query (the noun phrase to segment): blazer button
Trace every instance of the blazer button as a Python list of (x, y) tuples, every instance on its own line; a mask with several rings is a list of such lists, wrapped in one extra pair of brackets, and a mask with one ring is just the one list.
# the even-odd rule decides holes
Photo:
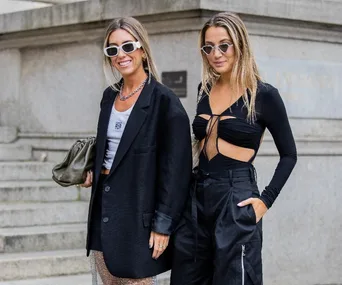
[(106, 223), (110, 220), (109, 219), (108, 217), (104, 217), (103, 220), (104, 223)]
[(105, 192), (109, 192), (110, 190), (110, 186), (106, 186), (104, 189)]

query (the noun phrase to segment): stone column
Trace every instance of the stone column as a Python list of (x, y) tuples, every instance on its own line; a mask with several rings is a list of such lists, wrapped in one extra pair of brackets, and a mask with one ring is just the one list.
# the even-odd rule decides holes
[(0, 125), (4, 126), (17, 127), (19, 126), (21, 115), (21, 111), (19, 107), (19, 94), (21, 87), (21, 55), (19, 49), (14, 48), (10, 49), (0, 50), (0, 84), (1, 88), (0, 93)]

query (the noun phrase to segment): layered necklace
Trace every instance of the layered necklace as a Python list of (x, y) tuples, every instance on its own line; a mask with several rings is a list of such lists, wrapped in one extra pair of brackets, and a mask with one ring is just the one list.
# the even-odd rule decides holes
[(142, 89), (145, 84), (147, 80), (147, 77), (137, 88), (127, 95), (126, 96), (122, 94), (123, 89), (124, 85), (124, 81), (122, 84), (120, 88), (119, 97), (121, 101), (124, 101), (128, 99), (134, 95), (136, 93)]

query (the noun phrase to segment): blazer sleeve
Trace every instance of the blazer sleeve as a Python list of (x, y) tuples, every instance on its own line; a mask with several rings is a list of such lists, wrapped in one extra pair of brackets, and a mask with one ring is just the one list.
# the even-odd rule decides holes
[(171, 93), (167, 100), (162, 103), (160, 115), (160, 128), (158, 145), (158, 159), (157, 198), (156, 208), (152, 226), (152, 230), (158, 233), (170, 235), (175, 229), (180, 219), (189, 190), (192, 170), (192, 155), (190, 129), (189, 119), (179, 99), (170, 91)]

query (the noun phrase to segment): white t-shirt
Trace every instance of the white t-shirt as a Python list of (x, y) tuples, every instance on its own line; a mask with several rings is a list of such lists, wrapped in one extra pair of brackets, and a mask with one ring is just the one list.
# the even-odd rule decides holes
[(104, 169), (111, 169), (112, 164), (115, 156), (122, 136), (127, 123), (129, 117), (133, 108), (134, 104), (128, 109), (126, 111), (120, 112), (115, 109), (114, 103), (113, 106), (109, 121), (107, 132), (107, 147), (105, 153), (103, 165)]

